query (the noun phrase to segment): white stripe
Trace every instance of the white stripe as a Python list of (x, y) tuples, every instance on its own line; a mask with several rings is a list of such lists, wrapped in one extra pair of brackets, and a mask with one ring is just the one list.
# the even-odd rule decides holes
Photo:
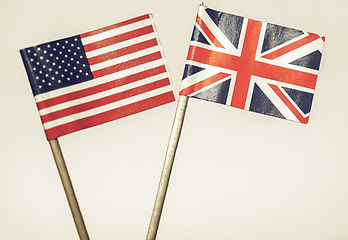
[(198, 14), (205, 24), (215, 37), (223, 46), (225, 48), (229, 50), (234, 53), (237, 49), (235, 47), (231, 42), (225, 35), (216, 25), (209, 16), (204, 9), (205, 8), (200, 8)]
[(237, 72), (236, 72), (232, 74), (231, 75), (231, 79), (229, 88), (227, 96), (226, 102), (225, 104), (229, 106), (233, 105), (232, 104), (232, 99), (234, 91), (234, 89), (236, 81)]
[(115, 36), (131, 31), (137, 29), (147, 26), (152, 25), (150, 19), (146, 19), (144, 20), (127, 25), (103, 32), (98, 34), (83, 38), (81, 38), (83, 45), (89, 44), (95, 42), (109, 38)]
[(220, 67), (215, 66), (202, 63), (197, 62), (192, 60), (188, 60), (187, 59), (186, 64), (188, 64), (200, 67), (206, 69), (213, 69), (214, 71), (221, 72), (229, 74), (233, 74), (238, 72), (236, 71)]
[(182, 90), (189, 87), (206, 79), (220, 72), (214, 71), (214, 69), (205, 69), (195, 74), (189, 76), (182, 81), (181, 88)]
[(296, 60), (300, 58), (317, 50), (319, 50), (321, 53), (323, 46), (323, 42), (320, 38), (313, 41), (304, 45), (278, 57), (272, 61), (277, 61), (275, 62), (286, 64)]
[(170, 87), (169, 85), (164, 87), (156, 89), (152, 91), (146, 92), (129, 98), (125, 99), (93, 109), (79, 113), (71, 115), (43, 124), (45, 130), (64, 124), (77, 120), (92, 116), (98, 114), (111, 110), (127, 105), (143, 100), (162, 94), (168, 92), (172, 92), (171, 85)]
[(81, 98), (66, 102), (47, 108), (40, 110), (39, 112), (41, 116), (54, 112), (64, 109), (82, 104), (105, 97), (118, 93), (134, 88), (147, 84), (163, 79), (167, 77), (167, 76), (166, 72), (161, 74), (157, 75), (147, 78), (131, 83), (127, 84), (111, 89)]
[(35, 97), (36, 102), (39, 102), (52, 98), (69, 93), (81, 90), (86, 88), (91, 87), (98, 85), (130, 75), (134, 74), (147, 70), (163, 65), (163, 59), (159, 59), (157, 60), (130, 68), (111, 74), (98, 78), (88, 81), (73, 85), (48, 92), (37, 95)]
[[(273, 90), (262, 78), (256, 77), (255, 76), (255, 81), (263, 92), (264, 92), (269, 99), (276, 107), (285, 118), (290, 120), (297, 121), (299, 120), (296, 117), (285, 104), (278, 96)], [(260, 80), (262, 81), (257, 81)]]
[(127, 61), (139, 58), (156, 52), (159, 52), (159, 47), (157, 46), (156, 46), (142, 50), (129, 54), (116, 58), (112, 59), (96, 64), (90, 66), (91, 72), (105, 68), (122, 63), (126, 62)]
[(196, 91), (188, 95), (189, 96), (193, 96), (200, 93), (205, 91), (227, 80), (231, 77), (229, 76), (228, 76), (224, 78), (211, 84), (210, 84), (207, 86), (203, 88), (199, 89)]
[(87, 58), (90, 58), (107, 53), (126, 47), (155, 38), (155, 34), (153, 32), (151, 33), (134, 38), (133, 38), (129, 40), (118, 43), (108, 46), (91, 51), (86, 53)]

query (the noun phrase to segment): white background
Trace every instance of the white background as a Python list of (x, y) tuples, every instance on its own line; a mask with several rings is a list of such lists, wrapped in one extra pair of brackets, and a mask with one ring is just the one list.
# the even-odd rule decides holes
[[(264, 0), (260, 1), (208, 0), (204, 4), (211, 8), (247, 17), (317, 33), (327, 37), (309, 124), (304, 125), (199, 100), (190, 99), (157, 238), (165, 240), (197, 240), (214, 239), (273, 240), (286, 239), (348, 240), (348, 195), (347, 104), (348, 2), (344, 0)], [(178, 93), (193, 26), (200, 1), (130, 0), (126, 1), (96, 0), (29, 1), (1, 0), (0, 15), (1, 36), (0, 53), (0, 110), (0, 240), (79, 239), (75, 227), (49, 146), (45, 138), (37, 110), (20, 56), (19, 49), (89, 31), (147, 13), (153, 13), (158, 32), (169, 68), (176, 94)], [(174, 101), (167, 105), (99, 126), (64, 136), (59, 139), (82, 212), (91, 239), (145, 239), (164, 159), (176, 105)]]

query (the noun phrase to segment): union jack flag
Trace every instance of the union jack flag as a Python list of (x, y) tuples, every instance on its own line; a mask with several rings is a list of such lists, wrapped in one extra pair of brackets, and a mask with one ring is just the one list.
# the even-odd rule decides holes
[(316, 34), (255, 20), (217, 11), (200, 5), (193, 32), (186, 62), (180, 94), (235, 107), (280, 118), (292, 120), (303, 123), (307, 123), (309, 118), (325, 38)]

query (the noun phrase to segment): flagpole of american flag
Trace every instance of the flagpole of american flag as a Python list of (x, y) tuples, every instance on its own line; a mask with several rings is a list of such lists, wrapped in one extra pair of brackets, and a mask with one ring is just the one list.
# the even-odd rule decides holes
[(167, 191), (175, 155), (179, 140), (186, 110), (188, 101), (188, 97), (180, 95), (178, 101), (175, 115), (173, 123), (170, 137), (166, 152), (165, 159), (158, 188), (156, 198), (154, 205), (150, 222), (147, 235), (146, 240), (152, 240), (156, 239), (156, 237), (163, 208), (164, 203)]
[(65, 162), (59, 143), (58, 139), (53, 139), (49, 141), (50, 147), (57, 167), (63, 187), (66, 195), (71, 212), (73, 217), (76, 228), (77, 228), (78, 234), (81, 240), (89, 240), (89, 236), (83, 219), (73, 187)]

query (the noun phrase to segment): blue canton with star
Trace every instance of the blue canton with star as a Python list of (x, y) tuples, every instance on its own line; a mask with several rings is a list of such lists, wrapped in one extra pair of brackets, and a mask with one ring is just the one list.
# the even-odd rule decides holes
[(75, 36), (27, 48), (20, 51), (27, 71), (34, 96), (36, 95), (83, 82), (88, 81), (93, 79), (93, 76), (79, 35)]

